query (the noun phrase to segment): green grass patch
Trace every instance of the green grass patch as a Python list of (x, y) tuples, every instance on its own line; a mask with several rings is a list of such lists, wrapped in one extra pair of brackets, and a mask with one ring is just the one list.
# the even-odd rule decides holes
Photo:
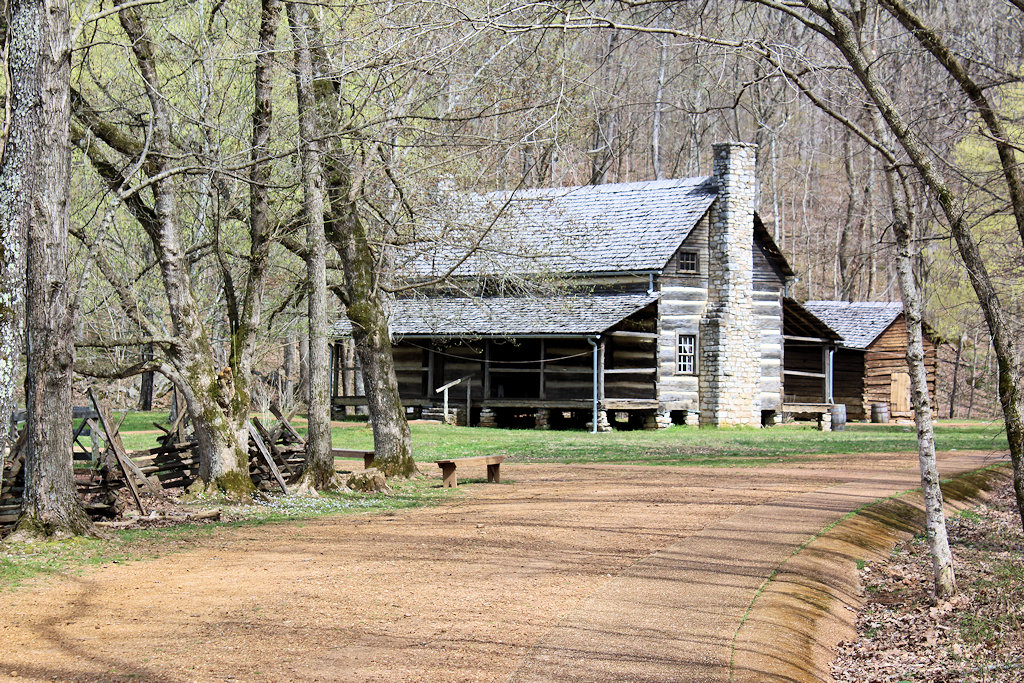
[[(852, 423), (842, 432), (821, 432), (808, 425), (784, 425), (766, 429), (747, 428), (709, 429), (675, 426), (666, 430), (621, 432), (594, 434), (583, 431), (547, 431), (457, 427), (438, 424), (411, 424), (415, 459), (424, 463), (446, 458), (496, 454), (509, 456), (520, 462), (555, 463), (613, 462), (656, 465), (753, 466), (812, 461), (819, 455), (882, 452), (912, 452), (916, 450), (916, 431), (912, 425), (878, 425)], [(1007, 444), (1002, 424), (979, 422), (956, 426), (945, 426), (940, 422), (936, 427), (936, 442), (938, 450), (1005, 450)], [(127, 450), (140, 450), (156, 446), (159, 433), (152, 423), (166, 424), (167, 412), (129, 412), (122, 425), (121, 434)], [(368, 449), (373, 447), (372, 430), (365, 423), (333, 427), (332, 444), (339, 448)], [(273, 416), (259, 415), (268, 426), (274, 422)], [(305, 433), (304, 420), (295, 425), (299, 433)]]
[(959, 511), (958, 515), (964, 519), (971, 521), (976, 522), (980, 520), (980, 515), (975, 510), (969, 509), (964, 509)]
[(41, 576), (62, 574), (72, 569), (79, 570), (108, 563), (126, 561), (131, 555), (130, 551), (117, 542), (93, 539), (74, 538), (66, 540), (25, 544), (6, 544), (0, 547), (0, 589), (16, 587), (31, 579)]
[[(590, 463), (613, 462), (657, 465), (762, 466), (815, 460), (817, 455), (916, 451), (916, 432), (911, 426), (852, 424), (843, 432), (820, 432), (809, 426), (784, 425), (768, 429), (742, 428), (712, 430), (679, 426), (657, 431), (616, 432), (596, 434), (580, 431), (546, 431), (456, 427), (437, 424), (413, 424), (412, 429), (414, 457), (423, 463), (446, 458), (485, 455), (506, 455), (520, 462), (549, 463)], [(1008, 448), (1001, 425), (979, 424), (966, 427), (938, 426), (936, 430), (937, 447), (941, 450), (998, 450)], [(332, 432), (333, 446), (341, 448), (372, 449), (372, 433), (369, 427), (337, 427)]]

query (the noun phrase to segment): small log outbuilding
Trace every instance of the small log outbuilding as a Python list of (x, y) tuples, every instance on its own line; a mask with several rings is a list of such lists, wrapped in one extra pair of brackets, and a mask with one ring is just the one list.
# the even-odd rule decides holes
[[(849, 420), (863, 420), (870, 416), (872, 403), (886, 403), (892, 418), (912, 418), (909, 368), (906, 360), (907, 344), (906, 323), (902, 303), (885, 302), (807, 301), (803, 306), (842, 337), (832, 362), (834, 402), (845, 404)], [(929, 391), (934, 400), (937, 345), (934, 337), (927, 328), (924, 341)]]

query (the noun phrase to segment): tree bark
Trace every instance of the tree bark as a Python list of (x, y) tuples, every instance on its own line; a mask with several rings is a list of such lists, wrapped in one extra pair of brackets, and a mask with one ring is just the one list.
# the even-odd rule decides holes
[(282, 407), (286, 413), (293, 406), (295, 398), (295, 382), (294, 378), (296, 370), (296, 357), (294, 336), (292, 332), (289, 332), (283, 350), (283, 365), (282, 369), (284, 376), (282, 384), (282, 394), (281, 399)]
[[(378, 260), (373, 251), (367, 229), (360, 219), (357, 203), (358, 191), (353, 186), (353, 176), (360, 163), (335, 139), (325, 157), (325, 181), (328, 211), (325, 224), (327, 237), (340, 256), (344, 272), (343, 293), (347, 316), (352, 323), (353, 339), (361, 366), (364, 388), (374, 435), (375, 465), (387, 476), (407, 477), (417, 472), (411, 449), (411, 436), (399, 395), (386, 314), (385, 295), (378, 282)], [(313, 89), (316, 105), (326, 121), (342, 122), (343, 83), (329, 80), (330, 71), (318, 25), (311, 19), (306, 27), (316, 80)]]
[(334, 460), (331, 454), (327, 298), (324, 174), (315, 97), (312, 52), (310, 45), (310, 10), (305, 4), (288, 2), (287, 12), (293, 38), (299, 127), (299, 151), (304, 199), (303, 212), (306, 223), (306, 261), (308, 282), (309, 366), (307, 403), (308, 407), (305, 466), (298, 487), (299, 491), (338, 488), (342, 485), (334, 467)]
[(346, 313), (352, 324), (353, 340), (362, 371), (364, 388), (374, 435), (375, 465), (388, 476), (408, 477), (417, 472), (411, 449), (411, 435), (400, 398), (394, 365), (383, 292), (375, 285), (374, 259), (365, 230), (348, 198), (348, 181), (336, 168), (331, 175), (330, 189), (332, 212), (328, 233), (345, 264)]
[(309, 364), (308, 360), (309, 352), (309, 335), (301, 335), (297, 341), (296, 348), (298, 360), (298, 395), (304, 398), (308, 395), (309, 387)]
[(972, 357), (969, 383), (970, 387), (968, 403), (966, 413), (966, 419), (970, 420), (972, 416), (978, 379), (977, 372), (978, 348), (978, 333), (976, 329), (972, 337)]
[(954, 363), (954, 370), (950, 390), (948, 418), (952, 420), (955, 416), (956, 401), (963, 346), (966, 334), (962, 333), (958, 339)]
[[(253, 384), (252, 365), (258, 334), (262, 325), (267, 271), (270, 263), (271, 231), (269, 189), (272, 177), (270, 158), (271, 125), (274, 119), (272, 70), (281, 10), (279, 0), (262, 0), (254, 74), (252, 122), (249, 179), (249, 271), (245, 290), (240, 305), (233, 301), (229, 308), (229, 320), (232, 336), (229, 363), (241, 379), (239, 402), (245, 404), (244, 415), (236, 416), (236, 428), (245, 433), (244, 440), (248, 442), (248, 411), (250, 404), (249, 392)], [(231, 283), (230, 273), (225, 271), (225, 281)]]
[[(8, 444), (15, 392), (19, 371), (23, 325), (21, 317), (24, 289), (24, 249), (32, 192), (32, 179), (35, 175), (38, 126), (38, 86), (34, 75), (38, 56), (32, 51), (8, 46), (4, 126), (0, 164), (0, 457)], [(33, 11), (33, 3), (10, 3), (6, 39), (12, 35), (31, 36), (38, 33), (38, 15)]]
[(20, 127), (38, 162), (22, 180), (32, 188), (27, 230), (26, 287), (26, 405), (25, 486), (22, 515), (16, 527), (15, 537), (62, 536), (95, 533), (78, 496), (74, 481), (71, 450), (71, 424), (74, 326), (68, 277), (68, 237), (70, 174), (70, 31), (68, 2), (61, 0), (15, 1), (11, 3), (12, 33), (16, 38), (10, 42), (10, 77), (19, 96), (12, 106), (28, 108), (12, 124)]
[(912, 249), (912, 215), (895, 182), (896, 170), (891, 168), (887, 172), (889, 191), (894, 210), (893, 230), (896, 241), (896, 266), (905, 318), (908, 344), (906, 358), (910, 372), (912, 404), (914, 410), (918, 441), (919, 464), (925, 508), (926, 535), (932, 560), (936, 598), (945, 599), (956, 595), (957, 589), (952, 554), (949, 546), (940, 480), (936, 459), (932, 408), (929, 394), (925, 359), (923, 327), (923, 300), (914, 275), (914, 255)]
[[(593, 125), (592, 160), (589, 184), (595, 185), (605, 183), (607, 179), (608, 171), (615, 157), (618, 131), (618, 116), (614, 101), (598, 102)], [(613, 95), (615, 76), (613, 72), (615, 68), (615, 52), (618, 46), (619, 34), (617, 30), (613, 30), (608, 33), (608, 39), (600, 59), (600, 67), (603, 73), (602, 95), (611, 101)]]
[(655, 179), (661, 181), (664, 177), (663, 166), (661, 157), (662, 135), (662, 120), (664, 105), (663, 96), (666, 77), (667, 57), (667, 41), (663, 36), (660, 41), (657, 83), (653, 115), (651, 144), (652, 152), (652, 165)]
[[(138, 405), (138, 410), (143, 411), (152, 411), (154, 392), (154, 379), (155, 373), (152, 371), (146, 371), (141, 374), (140, 394)], [(154, 344), (151, 342), (143, 346), (142, 351), (142, 361), (145, 362), (154, 360)]]

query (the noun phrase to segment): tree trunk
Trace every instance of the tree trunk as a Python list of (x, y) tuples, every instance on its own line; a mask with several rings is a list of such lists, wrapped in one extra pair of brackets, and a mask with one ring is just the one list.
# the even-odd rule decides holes
[(270, 147), (271, 127), (273, 120), (273, 88), (272, 81), (275, 45), (281, 9), (278, 0), (262, 0), (254, 74), (249, 180), (249, 272), (241, 304), (236, 299), (229, 269), (224, 268), (224, 277), (229, 295), (228, 310), (232, 336), (229, 365), (235, 370), (239, 409), (232, 417), (244, 443), (248, 443), (248, 413), (251, 403), (250, 392), (253, 385), (252, 366), (258, 334), (262, 325), (267, 270), (270, 262), (271, 237), (269, 188), (272, 176)]
[[(378, 285), (377, 263), (366, 228), (360, 219), (352, 177), (360, 162), (336, 141), (326, 158), (326, 187), (329, 209), (326, 224), (327, 236), (339, 254), (344, 270), (344, 290), (347, 316), (352, 323), (356, 354), (360, 360), (365, 392), (374, 433), (375, 465), (388, 476), (410, 476), (418, 470), (412, 456), (410, 431), (399, 396), (382, 289)], [(330, 69), (318, 27), (312, 19), (306, 26), (310, 50), (319, 83), (314, 84), (315, 103), (328, 121), (341, 121), (345, 117), (339, 112), (344, 94), (343, 85), (329, 80)]]
[(318, 490), (341, 487), (331, 452), (327, 299), (326, 256), (327, 247), (324, 224), (325, 203), (323, 163), (320, 148), (310, 40), (309, 9), (306, 5), (288, 2), (287, 12), (293, 38), (300, 135), (299, 151), (304, 198), (303, 209), (306, 225), (309, 336), (308, 423), (305, 466), (298, 488), (302, 490)]
[(956, 398), (957, 394), (959, 375), (963, 346), (966, 334), (962, 333), (958, 339), (954, 363), (954, 371), (951, 384), (950, 391), (948, 418), (953, 419), (955, 415)]
[(309, 335), (301, 335), (297, 342), (298, 370), (298, 395), (305, 399), (308, 394), (309, 388), (309, 364), (308, 360), (309, 352)]
[(845, 301), (854, 301), (854, 288), (857, 271), (850, 257), (851, 243), (853, 236), (856, 231), (856, 223), (858, 215), (862, 215), (862, 208), (859, 203), (861, 193), (850, 147), (850, 135), (848, 131), (843, 139), (844, 166), (847, 183), (848, 196), (845, 219), (841, 229), (837, 251), (838, 267), (838, 298)]
[(289, 411), (294, 404), (295, 396), (295, 383), (294, 378), (296, 370), (296, 358), (294, 337), (292, 332), (289, 332), (283, 350), (283, 366), (282, 370), (284, 377), (282, 384), (281, 397), (282, 408), (285, 412)]
[(972, 356), (969, 385), (970, 389), (968, 403), (966, 413), (966, 419), (970, 420), (972, 417), (978, 378), (977, 373), (978, 347), (978, 333), (976, 329), (972, 337)]
[(31, 212), (27, 226), (26, 295), (26, 452), (23, 512), (16, 529), (16, 536), (62, 536), (91, 533), (94, 529), (79, 499), (74, 481), (71, 450), (71, 422), (74, 330), (68, 279), (68, 233), (70, 178), (70, 32), (68, 3), (60, 0), (11, 2), (11, 32), (18, 37), (9, 44), (11, 53), (10, 76), (21, 96), (15, 105), (30, 109), (12, 123), (24, 126), (25, 139), (32, 138), (38, 166), (24, 180), (32, 185)]
[(614, 101), (615, 61), (615, 52), (618, 46), (619, 34), (617, 30), (613, 30), (608, 33), (608, 39), (603, 53), (600, 58), (600, 68), (603, 72), (601, 95), (606, 98), (606, 102), (598, 102), (593, 125), (592, 160), (589, 184), (595, 185), (607, 182), (608, 171), (615, 158), (616, 152), (618, 128), (618, 116)]
[(238, 382), (231, 367), (227, 367), (218, 374), (213, 347), (203, 321), (203, 313), (193, 294), (189, 262), (182, 247), (173, 167), (176, 163), (171, 144), (171, 123), (166, 102), (161, 92), (155, 50), (141, 16), (136, 7), (126, 7), (119, 12), (120, 24), (129, 38), (151, 107), (153, 120), (151, 142), (154, 159), (149, 175), (162, 177), (151, 184), (155, 202), (151, 212), (140, 221), (150, 237), (159, 263), (176, 343), (170, 360), (180, 377), (198, 442), (201, 484), (207, 491), (226, 494), (229, 498), (248, 498), (254, 488), (248, 473), (248, 429), (246, 423), (250, 401), (242, 376)]
[[(143, 411), (152, 411), (154, 392), (154, 371), (147, 371), (142, 373), (141, 378), (140, 393), (138, 405), (138, 410)], [(142, 361), (152, 361), (154, 358), (154, 344), (151, 342), (143, 346), (142, 351)]]
[(651, 145), (652, 149), (652, 163), (655, 179), (661, 181), (664, 177), (663, 166), (661, 156), (662, 134), (662, 120), (664, 105), (663, 99), (667, 62), (667, 38), (661, 37), (660, 42), (657, 83), (653, 116)]
[[(22, 332), (21, 309), (24, 291), (24, 246), (32, 193), (32, 179), (35, 173), (38, 126), (38, 86), (35, 74), (38, 55), (31, 51), (11, 46), (8, 50), (8, 73), (12, 75), (20, 73), (22, 77), (5, 79), (7, 108), (0, 160), (0, 458), (7, 446), (20, 363)], [(13, 31), (16, 35), (30, 36), (38, 32), (36, 25), (39, 18), (31, 3), (10, 3), (9, 8), (7, 39)]]
[[(895, 215), (892, 228), (896, 239), (896, 267), (904, 309), (908, 343), (906, 357), (910, 372), (912, 402), (917, 430), (919, 463), (925, 509), (926, 531), (933, 567), (936, 598), (943, 599), (952, 597), (957, 590), (952, 556), (948, 541), (940, 479), (936, 461), (931, 401), (928, 391), (927, 370), (923, 340), (923, 302), (913, 271), (914, 258), (911, 249), (911, 223), (904, 217)], [(896, 214), (900, 212), (900, 202), (896, 197), (895, 183), (889, 183)], [(896, 171), (889, 171), (890, 176)]]
[[(411, 435), (400, 398), (382, 292), (374, 284), (374, 259), (366, 238), (365, 231), (354, 212), (354, 207), (349, 206), (344, 226), (332, 220), (331, 238), (345, 265), (345, 289), (348, 296), (347, 315), (352, 324), (353, 340), (362, 371), (364, 388), (374, 435), (375, 465), (388, 476), (408, 477), (417, 472), (411, 449)], [(348, 192), (332, 183), (332, 213), (337, 210), (335, 197), (340, 205)]]

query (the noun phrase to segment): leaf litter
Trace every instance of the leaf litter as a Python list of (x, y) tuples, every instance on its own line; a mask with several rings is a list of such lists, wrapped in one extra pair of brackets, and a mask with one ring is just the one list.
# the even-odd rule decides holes
[(937, 603), (933, 596), (931, 560), (923, 534), (898, 544), (887, 561), (866, 564), (860, 571), (866, 599), (857, 619), (858, 640), (840, 643), (831, 671), (836, 681), (879, 682), (927, 681), (932, 682), (1024, 682), (1024, 537), (1011, 483), (1006, 480), (986, 503), (946, 519), (959, 590), (954, 598)]

